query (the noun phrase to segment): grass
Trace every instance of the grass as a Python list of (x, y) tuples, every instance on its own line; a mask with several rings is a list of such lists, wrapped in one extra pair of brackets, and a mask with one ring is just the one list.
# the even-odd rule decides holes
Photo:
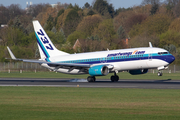
[[(0, 120), (25, 120), (47, 120), (51, 119), (56, 120), (56, 119), (67, 120), (107, 120), (111, 119), (116, 120), (116, 119), (129, 120), (153, 120), (170, 120), (168, 119), (179, 120), (180, 118), (180, 103), (179, 105), (180, 97), (180, 91), (175, 89), (133, 89), (111, 88), (77, 88), (55, 87), (17, 87), (0, 87)], [(72, 78), (77, 78), (86, 79), (87, 75), (70, 75), (58, 73), (50, 72), (36, 72), (38, 73), (28, 72), (21, 73), (16, 72), (10, 73), (5, 73), (0, 72), (1, 78), (5, 77), (12, 78)], [(119, 73), (120, 79), (154, 79), (161, 80), (165, 79), (180, 80), (180, 74), (176, 73), (164, 73), (163, 77), (158, 77), (157, 74), (148, 73), (143, 75), (131, 75), (127, 72)], [(97, 79), (109, 79), (112, 74), (107, 75), (109, 76), (97, 77)]]
[(110, 88), (74, 88), (52, 87), (0, 87), (0, 120), (11, 120), (9, 119), (17, 120), (31, 120), (29, 119), (37, 120), (47, 120), (51, 119), (56, 120), (56, 119), (67, 120), (101, 120), (107, 120), (111, 119), (113, 120), (117, 119), (128, 120), (145, 120), (169, 120), (167, 119), (180, 120), (180, 103), (179, 105), (180, 98), (180, 94), (179, 90), (171, 89), (166, 90), (164, 89), (132, 89)]
[[(51, 72), (36, 72), (38, 73), (30, 72), (25, 72), (21, 73), (15, 72), (10, 73), (4, 72), (0, 72), (0, 77), (3, 78), (61, 78), (59, 79), (68, 78), (72, 79), (76, 78), (85, 79), (90, 75), (72, 75), (59, 73)], [(174, 80), (180, 80), (180, 73), (164, 73), (162, 77), (157, 76), (157, 73), (149, 73), (141, 75), (132, 75), (126, 72), (120, 72), (122, 73), (118, 73), (120, 79), (146, 79), (161, 80), (165, 80), (169, 79)], [(96, 78), (98, 79), (110, 79), (110, 76), (114, 74), (111, 73), (106, 76), (100, 76)]]

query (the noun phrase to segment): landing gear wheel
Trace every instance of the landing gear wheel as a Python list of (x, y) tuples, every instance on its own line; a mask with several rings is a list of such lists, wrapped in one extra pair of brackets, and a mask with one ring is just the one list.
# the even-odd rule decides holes
[(119, 78), (120, 77), (116, 75), (116, 72), (113, 73), (115, 74), (111, 76), (111, 81), (114, 82), (118, 82)]
[(89, 76), (87, 79), (88, 82), (95, 82), (96, 80), (95, 76)]
[(118, 82), (119, 78), (119, 76), (115, 75), (117, 76), (111, 76), (111, 81), (114, 82)]
[(158, 76), (162, 76), (163, 75), (161, 71), (159, 71), (158, 74)]

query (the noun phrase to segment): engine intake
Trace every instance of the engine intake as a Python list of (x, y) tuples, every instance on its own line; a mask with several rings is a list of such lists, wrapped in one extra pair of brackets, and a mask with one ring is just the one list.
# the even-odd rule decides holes
[(98, 66), (94, 66), (90, 68), (89, 69), (89, 74), (92, 76), (104, 76), (108, 74), (109, 72), (109, 70), (107, 66), (103, 65), (96, 65)]

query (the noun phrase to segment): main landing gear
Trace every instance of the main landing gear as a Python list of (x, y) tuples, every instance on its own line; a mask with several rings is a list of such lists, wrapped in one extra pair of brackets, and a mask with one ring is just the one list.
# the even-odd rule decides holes
[(87, 79), (88, 82), (95, 82), (96, 80), (95, 76), (89, 76)]
[(116, 72), (113, 73), (115, 74), (111, 76), (111, 81), (114, 82), (118, 82), (119, 78), (120, 77), (116, 75)]
[[(110, 79), (111, 79), (112, 82), (118, 82), (119, 78), (120, 77), (116, 75), (116, 72), (114, 72), (114, 76), (113, 74)], [(89, 76), (87, 79), (88, 82), (95, 82), (96, 80), (95, 76)]]
[(163, 75), (162, 71), (158, 71), (158, 76), (162, 76)]

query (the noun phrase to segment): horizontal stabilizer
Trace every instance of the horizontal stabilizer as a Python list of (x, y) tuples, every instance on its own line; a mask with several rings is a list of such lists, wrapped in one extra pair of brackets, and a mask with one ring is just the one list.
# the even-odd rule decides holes
[(16, 60), (16, 58), (8, 46), (7, 47), (8, 51), (10, 55), (13, 60)]

